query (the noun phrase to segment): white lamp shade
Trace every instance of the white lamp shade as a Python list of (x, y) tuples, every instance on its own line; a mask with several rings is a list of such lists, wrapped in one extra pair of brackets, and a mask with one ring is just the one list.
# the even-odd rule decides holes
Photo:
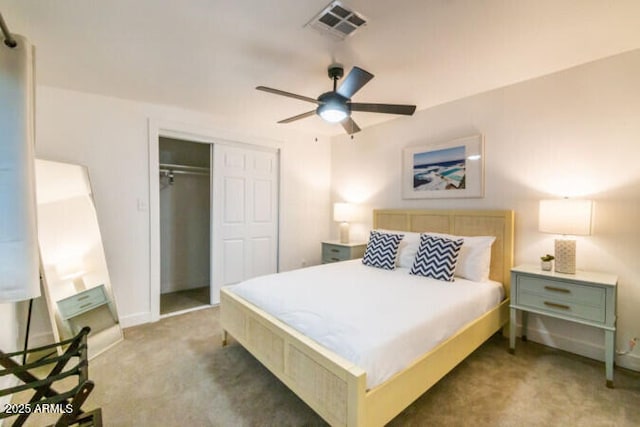
[(354, 218), (354, 205), (349, 203), (335, 203), (333, 209), (333, 217), (334, 221), (339, 222), (351, 222)]
[(67, 263), (62, 263), (56, 267), (56, 272), (58, 273), (58, 277), (62, 280), (72, 280), (87, 274), (87, 271), (83, 268), (81, 262), (73, 263), (69, 262)]
[(588, 200), (556, 199), (558, 200), (541, 200), (539, 207), (539, 231), (547, 233), (567, 235), (591, 235), (592, 201)]

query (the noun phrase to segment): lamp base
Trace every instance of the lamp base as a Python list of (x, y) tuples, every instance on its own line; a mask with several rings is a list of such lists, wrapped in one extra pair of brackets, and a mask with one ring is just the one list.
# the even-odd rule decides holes
[(73, 280), (73, 284), (76, 292), (80, 293), (86, 290), (86, 287), (84, 281), (82, 277), (78, 277), (74, 279)]
[(347, 222), (344, 222), (340, 223), (340, 243), (349, 243), (349, 225)]
[(575, 274), (576, 270), (576, 241), (569, 239), (556, 239), (554, 247), (555, 255), (555, 271), (559, 273)]

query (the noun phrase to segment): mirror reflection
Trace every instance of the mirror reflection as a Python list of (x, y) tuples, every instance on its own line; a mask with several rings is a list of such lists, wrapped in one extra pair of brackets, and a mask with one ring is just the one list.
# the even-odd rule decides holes
[(90, 326), (89, 345), (89, 355), (93, 357), (123, 339), (113, 295), (87, 169), (83, 166), (36, 159), (36, 171), (38, 237), (44, 288), (54, 335), (57, 341), (72, 337), (84, 326)]

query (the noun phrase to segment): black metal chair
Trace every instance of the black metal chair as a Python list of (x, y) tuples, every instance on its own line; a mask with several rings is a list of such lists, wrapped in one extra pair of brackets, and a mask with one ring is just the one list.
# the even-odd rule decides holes
[[(0, 397), (33, 389), (35, 393), (28, 403), (5, 405), (4, 411), (0, 413), (0, 420), (12, 417), (16, 417), (11, 426), (15, 427), (22, 426), (32, 414), (44, 412), (53, 412), (62, 414), (54, 425), (58, 427), (64, 427), (73, 425), (102, 427), (101, 408), (86, 412), (80, 409), (95, 386), (88, 378), (87, 337), (90, 331), (90, 327), (84, 327), (75, 337), (61, 342), (24, 351), (9, 353), (0, 352), (0, 364), (4, 369), (0, 370), (0, 377), (10, 375), (17, 377), (23, 384), (0, 390)], [(72, 376), (78, 376), (78, 381), (71, 389), (61, 392), (52, 389), (55, 383)], [(23, 361), (28, 360), (27, 355), (36, 352), (50, 352), (33, 362), (19, 363), (13, 359), (21, 357)], [(44, 378), (39, 378), (32, 373), (33, 369), (41, 368), (53, 364), (50, 373)], [(75, 366), (67, 367), (72, 359), (77, 360)], [(58, 355), (57, 346), (65, 350), (62, 355)]]

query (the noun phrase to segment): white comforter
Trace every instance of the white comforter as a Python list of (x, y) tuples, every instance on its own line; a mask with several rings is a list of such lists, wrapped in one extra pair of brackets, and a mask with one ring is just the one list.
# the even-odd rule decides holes
[(339, 355), (361, 367), (367, 372), (367, 388), (373, 388), (405, 368), (415, 359), (443, 341), (465, 325), (496, 306), (503, 298), (503, 286), (495, 282), (473, 282), (458, 278), (451, 283), (410, 275), (407, 269), (385, 270), (364, 266), (359, 259), (313, 267), (254, 278), (230, 287), (231, 291), (264, 310)]

